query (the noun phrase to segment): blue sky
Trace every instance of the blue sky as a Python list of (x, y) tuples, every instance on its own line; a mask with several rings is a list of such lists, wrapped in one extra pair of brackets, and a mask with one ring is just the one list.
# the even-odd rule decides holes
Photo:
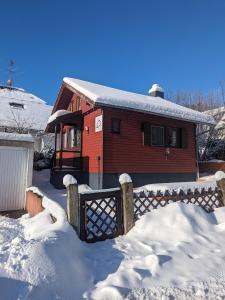
[(179, 89), (207, 92), (218, 87), (218, 81), (225, 78), (225, 0), (159, 0), (155, 1), (111, 0), (56, 1), (44, 0), (16, 0), (6, 1), (0, 0), (0, 26), (1, 30), (0, 49), (0, 83), (4, 83), (7, 78), (7, 67), (9, 59), (14, 59), (16, 63), (16, 73), (14, 77), (14, 85), (21, 87), (41, 97), (49, 103), (54, 103), (63, 77), (69, 76), (145, 94), (151, 85), (156, 82), (160, 84), (168, 91), (175, 91)]

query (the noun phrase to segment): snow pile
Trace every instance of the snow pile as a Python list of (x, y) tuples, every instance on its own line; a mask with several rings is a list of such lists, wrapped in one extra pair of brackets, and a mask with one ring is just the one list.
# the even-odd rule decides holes
[(188, 300), (216, 300), (214, 299), (220, 300), (224, 299), (225, 281), (220, 279), (218, 280), (211, 280), (208, 282), (204, 282), (192, 283), (188, 286), (184, 288), (164, 287), (159, 287), (161, 286), (151, 288), (146, 290), (147, 289), (135, 289), (126, 296), (123, 300), (133, 300), (137, 299), (148, 300)]
[(57, 111), (49, 117), (48, 121), (47, 123), (49, 124), (58, 118), (58, 117), (69, 114), (70, 112), (66, 110), (59, 110)]
[(70, 185), (77, 184), (77, 181), (72, 175), (68, 174), (66, 175), (65, 175), (63, 179), (63, 183), (66, 188), (70, 186)]
[(34, 140), (32, 136), (33, 135), (27, 134), (22, 134), (12, 133), (0, 132), (0, 140), (8, 140), (15, 141), (30, 142), (34, 142)]
[[(70, 299), (81, 299), (85, 288), (89, 288), (91, 280), (85, 265), (83, 265), (83, 246), (70, 226), (64, 232), (60, 231), (48, 231), (48, 226), (54, 226), (46, 210), (32, 218), (28, 218), (28, 214), (17, 220), (0, 217), (0, 242), (1, 255), (0, 258), (0, 277), (1, 299), (7, 300), (18, 299), (24, 300), (57, 299), (69, 300)], [(36, 235), (39, 229), (40, 234)]]
[[(32, 188), (33, 191), (38, 193), (47, 198), (42, 202), (46, 209), (31, 219), (28, 214), (17, 220), (0, 217), (0, 280), (1, 296), (4, 300), (19, 299), (58, 299), (67, 300), (74, 299), (107, 300), (122, 299), (130, 300), (149, 299), (197, 299), (206, 300), (223, 299), (225, 284), (225, 265), (224, 261), (225, 251), (225, 207), (216, 209), (214, 213), (208, 214), (197, 205), (179, 203), (177, 202), (155, 210), (142, 216), (128, 234), (112, 240), (90, 244), (80, 241), (70, 225), (66, 224), (66, 216), (59, 204), (64, 205), (66, 191), (54, 190), (47, 181), (48, 170), (36, 173), (35, 184), (39, 181), (41, 188), (45, 187), (45, 195), (40, 190)], [(57, 222), (53, 223), (50, 214), (58, 216)], [(49, 194), (59, 203), (53, 203)], [(88, 187), (82, 186), (84, 190)]]
[[(1, 251), (0, 262), (0, 280), (1, 294), (4, 300), (15, 299), (61, 299), (65, 300), (76, 299), (95, 299), (100, 300), (107, 299), (111, 300), (118, 299), (196, 299), (208, 299), (213, 300), (224, 294), (225, 279), (223, 274), (225, 269), (224, 259), (225, 227), (225, 207), (217, 209), (214, 213), (208, 214), (196, 205), (188, 205), (181, 203), (174, 203), (146, 214), (140, 219), (126, 236), (121, 236), (113, 240), (89, 244), (80, 241), (70, 225), (64, 226), (66, 221), (59, 205), (46, 198), (43, 204), (46, 208), (44, 211), (32, 218), (27, 215), (17, 220), (0, 217), (0, 247)], [(54, 211), (57, 216), (61, 214), (64, 221), (58, 226), (53, 223), (49, 213)], [(32, 188), (34, 192), (40, 193), (40, 190)]]
[[(64, 232), (68, 230), (69, 225), (67, 221), (67, 216), (65, 210), (59, 204), (48, 197), (41, 191), (36, 187), (31, 187), (26, 189), (27, 191), (31, 191), (36, 194), (42, 197), (42, 206), (46, 209), (42, 213), (45, 218), (46, 222), (46, 219), (50, 220), (50, 217), (47, 216), (52, 216), (56, 219), (56, 223), (50, 222), (48, 227), (47, 223), (45, 222), (44, 231), (45, 235), (47, 232), (51, 232), (57, 230), (64, 231)], [(39, 224), (36, 225), (32, 229), (32, 226), (28, 226), (31, 228), (33, 234), (35, 233), (38, 235), (43, 233), (40, 231)], [(36, 219), (32, 218), (31, 220), (32, 224), (37, 218), (37, 222), (39, 222), (39, 218), (42, 219), (39, 215), (35, 216), (37, 217)], [(36, 231), (34, 230), (33, 229), (37, 229)]]
[(225, 173), (222, 171), (218, 171), (215, 173), (215, 177), (216, 181), (220, 181), (221, 179), (225, 178)]
[[(146, 214), (137, 222), (135, 226), (126, 236), (122, 236), (115, 239), (115, 243), (107, 241), (100, 244), (91, 245), (94, 262), (91, 264), (98, 267), (99, 273), (103, 267), (111, 271), (104, 278), (96, 283), (95, 288), (85, 295), (90, 299), (123, 299), (124, 295), (130, 294), (127, 299), (159, 299), (169, 291), (171, 296), (179, 295), (179, 289), (187, 289), (193, 300), (201, 292), (204, 296), (208, 293), (200, 288), (190, 289), (189, 287), (194, 285), (201, 286), (201, 281), (220, 280), (225, 280), (223, 276), (225, 266), (223, 259), (225, 251), (223, 245), (225, 241), (225, 208), (218, 209), (213, 213), (208, 214), (199, 207), (194, 205), (187, 205), (180, 203), (174, 203), (162, 208), (158, 209)], [(114, 259), (108, 257), (105, 252), (111, 243), (112, 251), (118, 250), (114, 255)], [(146, 298), (155, 290), (158, 297)], [(212, 294), (210, 300), (215, 299), (216, 288)], [(215, 283), (213, 287), (218, 287)], [(96, 251), (100, 252), (99, 256)]]
[(68, 85), (77, 90), (86, 96), (97, 104), (109, 106), (114, 106), (127, 109), (141, 111), (173, 118), (180, 119), (197, 123), (215, 124), (213, 117), (211, 115), (199, 112), (182, 106), (161, 98), (159, 97), (153, 97), (125, 91), (81, 80), (72, 78), (67, 78), (67, 77), (62, 80)]

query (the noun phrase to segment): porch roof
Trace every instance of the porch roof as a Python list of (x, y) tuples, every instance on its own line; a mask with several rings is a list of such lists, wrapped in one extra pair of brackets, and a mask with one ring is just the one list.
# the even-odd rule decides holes
[(50, 122), (48, 124), (46, 130), (46, 132), (51, 132), (51, 133), (55, 132), (55, 125), (59, 124), (63, 123), (62, 124), (70, 126), (76, 126), (82, 129), (83, 121), (82, 111), (77, 111), (75, 112), (69, 112), (66, 114), (60, 115), (58, 116)]

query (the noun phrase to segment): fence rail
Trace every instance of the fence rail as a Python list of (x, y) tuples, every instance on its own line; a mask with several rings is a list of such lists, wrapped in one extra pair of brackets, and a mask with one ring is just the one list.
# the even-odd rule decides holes
[(111, 238), (113, 238), (119, 235), (123, 234), (122, 206), (121, 192), (119, 188), (117, 190), (109, 191), (104, 191), (93, 193), (94, 192), (88, 193), (80, 194), (80, 238), (88, 242), (94, 242)]
[(187, 192), (180, 190), (179, 192), (166, 190), (165, 192), (157, 191), (156, 193), (152, 191), (148, 191), (134, 192), (133, 196), (134, 198), (134, 214), (135, 220), (140, 216), (150, 211), (159, 207), (163, 207), (170, 203), (176, 202), (180, 201), (187, 204), (194, 204), (198, 205), (203, 208), (207, 212), (212, 212), (216, 208), (223, 206), (223, 198), (222, 191), (216, 186), (213, 190), (212, 188), (204, 189), (204, 188), (200, 190), (196, 189), (193, 191), (189, 189)]

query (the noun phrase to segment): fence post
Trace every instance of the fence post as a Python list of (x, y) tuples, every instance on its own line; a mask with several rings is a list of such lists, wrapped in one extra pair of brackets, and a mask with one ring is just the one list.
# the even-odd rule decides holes
[(121, 187), (121, 194), (123, 201), (122, 200), (123, 206), (123, 216), (124, 230), (124, 234), (128, 233), (133, 226), (134, 224), (134, 213), (133, 194), (133, 184), (131, 179), (129, 175), (127, 174), (122, 174), (121, 176), (120, 174), (119, 180)]
[(225, 173), (222, 171), (218, 171), (215, 173), (216, 183), (218, 187), (222, 192), (223, 198), (223, 203), (225, 207)]
[(78, 233), (79, 223), (79, 213), (78, 209), (79, 205), (79, 201), (78, 186), (77, 181), (72, 175), (66, 174), (63, 179), (63, 183), (65, 186), (67, 190), (67, 215), (68, 221), (75, 229)]

